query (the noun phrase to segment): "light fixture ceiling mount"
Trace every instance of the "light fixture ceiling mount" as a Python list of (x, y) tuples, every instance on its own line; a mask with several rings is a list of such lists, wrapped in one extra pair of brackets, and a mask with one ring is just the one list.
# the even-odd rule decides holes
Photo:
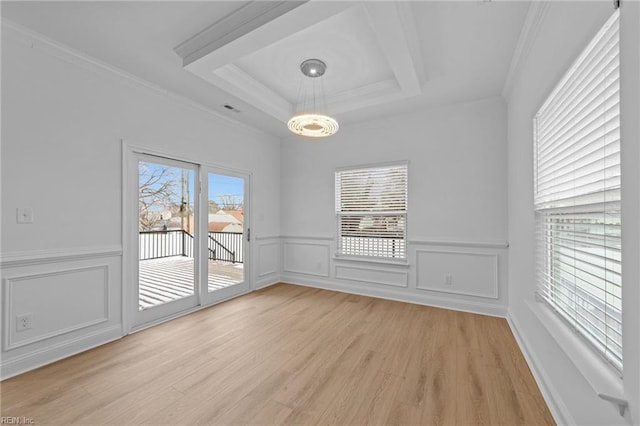
[(303, 74), (308, 77), (313, 78), (321, 77), (325, 73), (326, 69), (326, 64), (322, 61), (318, 59), (309, 59), (301, 62), (300, 68)]
[(321, 77), (325, 74), (327, 67), (323, 61), (318, 59), (307, 59), (300, 64), (300, 69), (303, 75), (311, 79), (311, 99), (307, 106), (307, 97), (302, 82), (299, 98), (299, 106), (302, 110), (294, 115), (288, 122), (288, 127), (290, 131), (299, 135), (318, 138), (330, 136), (336, 133), (339, 128), (337, 121), (329, 116), (322, 113), (324, 101), (324, 94), (321, 85), (320, 90), (320, 99), (318, 100), (316, 94), (316, 81), (322, 82)]

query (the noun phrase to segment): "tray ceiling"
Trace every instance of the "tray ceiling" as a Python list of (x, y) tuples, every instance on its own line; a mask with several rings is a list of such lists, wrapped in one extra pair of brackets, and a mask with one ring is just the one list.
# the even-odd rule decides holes
[[(424, 71), (410, 2), (360, 2), (346, 3), (306, 2), (284, 11), (280, 16), (264, 18), (267, 13), (264, 6), (260, 8), (247, 8), (236, 12), (227, 20), (221, 20), (177, 47), (176, 52), (182, 57), (186, 69), (214, 85), (232, 93), (282, 122), (286, 122), (295, 110), (301, 79), (299, 64), (306, 59), (319, 58), (327, 64), (327, 73), (322, 77), (327, 109), (334, 115), (417, 95), (424, 80)], [(238, 27), (237, 22), (251, 22), (243, 33)], [(255, 21), (261, 19), (269, 21), (255, 28)], [(232, 40), (228, 35), (232, 25), (236, 35)]]
[[(500, 96), (529, 6), (526, 2), (436, 1), (260, 1), (252, 2), (234, 1), (56, 2), (2, 2), (2, 18), (12, 29), (22, 27), (69, 47), (91, 59), (96, 59), (225, 115), (277, 136), (289, 136), (285, 123), (293, 111), (301, 78), (299, 64), (306, 58), (320, 58), (328, 64), (327, 72), (323, 78), (328, 110), (343, 125), (445, 104)], [(225, 104), (232, 104), (240, 113), (224, 109)]]

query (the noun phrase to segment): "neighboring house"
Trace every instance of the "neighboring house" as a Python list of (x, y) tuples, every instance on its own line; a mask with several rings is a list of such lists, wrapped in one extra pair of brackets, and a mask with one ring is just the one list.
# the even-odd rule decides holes
[(243, 233), (243, 228), (242, 224), (238, 223), (224, 223), (216, 222), (214, 223), (209, 223), (208, 230), (211, 232), (220, 232), (239, 233)]
[(244, 223), (244, 213), (242, 209), (238, 210), (220, 210), (227, 214), (232, 216), (237, 219), (240, 223)]
[(243, 232), (242, 211), (232, 210), (228, 211), (220, 210), (216, 213), (210, 214), (208, 216), (208, 230), (211, 232)]

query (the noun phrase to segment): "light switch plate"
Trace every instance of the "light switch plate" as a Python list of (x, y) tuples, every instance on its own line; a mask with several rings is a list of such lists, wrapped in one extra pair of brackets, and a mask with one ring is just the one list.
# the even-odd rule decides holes
[(28, 224), (33, 223), (33, 209), (31, 208), (17, 208), (17, 223), (20, 224)]

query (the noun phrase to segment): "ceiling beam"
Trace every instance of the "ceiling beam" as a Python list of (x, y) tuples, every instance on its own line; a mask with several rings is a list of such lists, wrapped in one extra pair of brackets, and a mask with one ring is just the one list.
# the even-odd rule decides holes
[(369, 2), (364, 5), (370, 24), (376, 35), (378, 43), (387, 59), (402, 90), (407, 96), (418, 95), (421, 91), (420, 75), (422, 66), (420, 52), (410, 46), (409, 42), (416, 43), (417, 35), (415, 31), (415, 26), (407, 24), (406, 19), (401, 16), (399, 7), (410, 7), (410, 3), (403, 6), (396, 2)]
[(173, 49), (183, 59), (183, 67), (215, 51), (254, 30), (266, 24), (292, 10), (308, 1), (251, 1), (244, 4), (238, 9), (203, 30)]

